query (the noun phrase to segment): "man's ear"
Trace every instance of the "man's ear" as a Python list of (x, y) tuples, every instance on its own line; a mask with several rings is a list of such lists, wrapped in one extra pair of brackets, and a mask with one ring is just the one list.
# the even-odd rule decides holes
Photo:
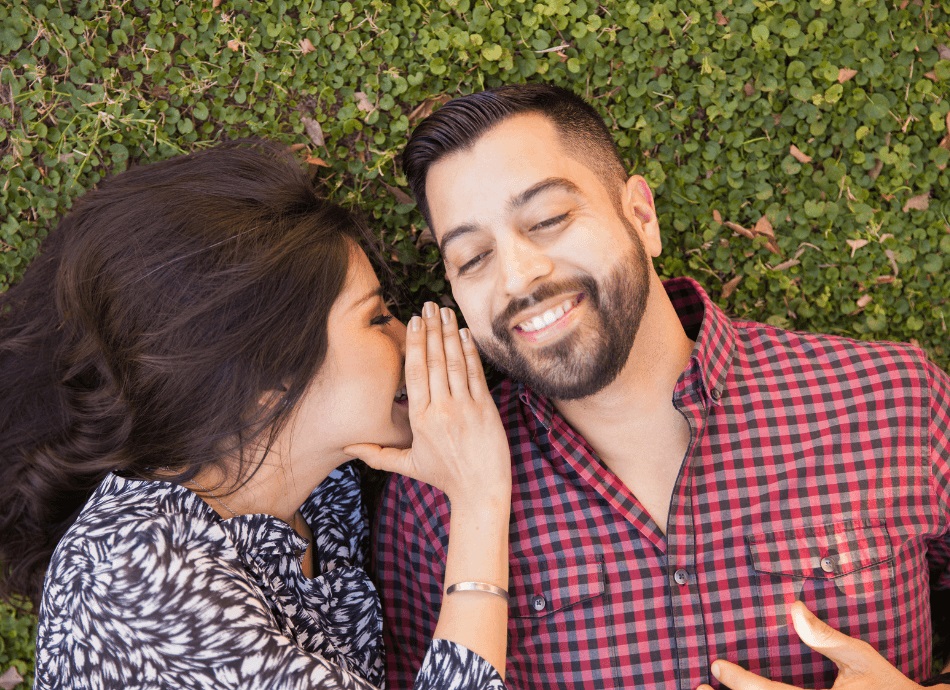
[(659, 257), (662, 247), (659, 224), (651, 190), (645, 179), (639, 175), (634, 175), (629, 178), (624, 186), (623, 199), (623, 210), (628, 220), (638, 231), (648, 254), (653, 257)]

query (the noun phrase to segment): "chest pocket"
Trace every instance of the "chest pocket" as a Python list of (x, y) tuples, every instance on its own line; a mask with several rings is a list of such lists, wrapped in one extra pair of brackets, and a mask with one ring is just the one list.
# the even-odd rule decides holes
[(603, 561), (598, 560), (582, 561), (557, 559), (545, 562), (517, 562), (512, 565), (511, 599), (509, 611), (511, 617), (530, 620), (544, 618), (566, 610), (602, 595), (605, 590), (605, 577)]
[(884, 524), (868, 521), (846, 521), (837, 523), (799, 527), (788, 530), (750, 535), (746, 540), (754, 577), (761, 641), (769, 649), (772, 677), (807, 687), (815, 678), (802, 676), (802, 669), (830, 666), (826, 671), (834, 673), (833, 664), (801, 644), (788, 619), (788, 605), (800, 599), (816, 614), (835, 628), (869, 642), (894, 662), (899, 649), (894, 631), (898, 630), (900, 613), (895, 604), (893, 546)]
[[(508, 687), (563, 687), (564, 680), (576, 670), (569, 653), (550, 654), (552, 649), (562, 649), (569, 644), (576, 644), (578, 649), (596, 649), (604, 647), (603, 640), (586, 639), (603, 632), (606, 577), (604, 562), (600, 559), (570, 559), (562, 558), (540, 559), (527, 557), (514, 559), (510, 565), (509, 644)], [(592, 620), (601, 622), (592, 626)]]

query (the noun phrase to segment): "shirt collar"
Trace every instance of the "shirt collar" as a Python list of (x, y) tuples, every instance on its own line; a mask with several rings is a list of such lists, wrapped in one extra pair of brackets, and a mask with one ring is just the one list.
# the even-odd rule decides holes
[[(678, 277), (662, 283), (686, 333), (695, 343), (689, 364), (677, 384), (677, 393), (681, 390), (684, 378), (694, 365), (698, 370), (702, 388), (708, 404), (719, 405), (735, 347), (735, 331), (730, 319), (712, 300), (694, 278)], [(539, 422), (550, 429), (555, 412), (554, 405), (550, 400), (536, 393), (523, 383), (517, 383), (517, 391), (522, 402), (527, 405)]]

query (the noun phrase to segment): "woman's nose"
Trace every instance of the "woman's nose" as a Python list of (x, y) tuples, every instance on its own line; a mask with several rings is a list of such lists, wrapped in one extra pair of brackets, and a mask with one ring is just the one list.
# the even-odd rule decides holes
[(405, 324), (399, 318), (395, 318), (390, 322), (389, 326), (392, 336), (399, 345), (399, 349), (402, 356), (405, 357), (406, 351), (406, 339), (407, 329)]

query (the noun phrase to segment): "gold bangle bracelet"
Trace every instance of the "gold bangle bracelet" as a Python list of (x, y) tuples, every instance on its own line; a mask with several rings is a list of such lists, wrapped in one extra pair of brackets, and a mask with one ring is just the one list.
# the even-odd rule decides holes
[(479, 591), (495, 595), (502, 598), (507, 602), (510, 600), (509, 594), (505, 589), (488, 583), (473, 581), (464, 581), (449, 586), (445, 591), (447, 596), (459, 591)]

